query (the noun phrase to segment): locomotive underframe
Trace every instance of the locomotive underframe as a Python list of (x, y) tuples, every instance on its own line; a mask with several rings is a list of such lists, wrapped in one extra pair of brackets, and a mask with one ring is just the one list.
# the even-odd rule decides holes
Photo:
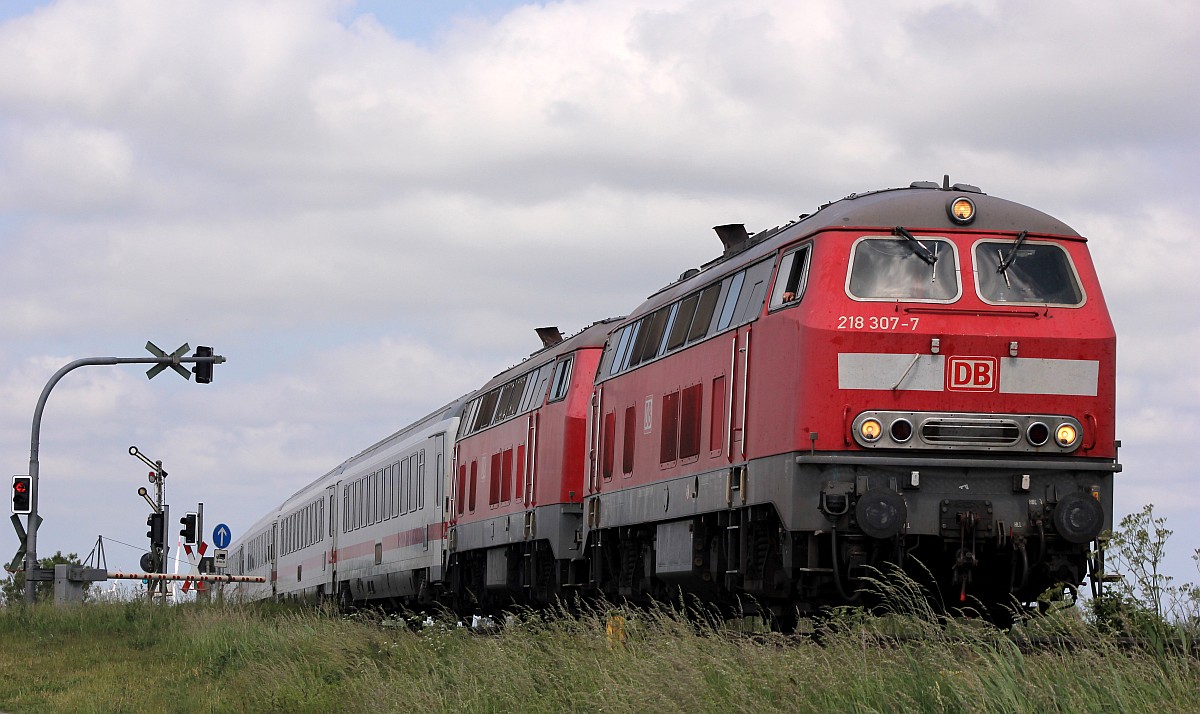
[[(1059, 533), (1052, 514), (1067, 497), (1098, 499), (1105, 529), (1111, 529), (1113, 473), (1121, 469), (1114, 461), (1070, 459), (1037, 461), (986, 456), (908, 458), (838, 453), (794, 453), (750, 462), (743, 466), (590, 496), (586, 503), (586, 550), (591, 588), (609, 598), (658, 598), (683, 590), (745, 608), (738, 596), (747, 595), (777, 611), (855, 600), (866, 567), (899, 563), (920, 583), (932, 577), (946, 604), (965, 602), (976, 593), (1008, 593), (1026, 603), (1060, 582), (1070, 588), (1084, 582), (1093, 537)], [(857, 503), (867, 495), (889, 494), (884, 503), (900, 502), (901, 520), (886, 537), (858, 522)]]

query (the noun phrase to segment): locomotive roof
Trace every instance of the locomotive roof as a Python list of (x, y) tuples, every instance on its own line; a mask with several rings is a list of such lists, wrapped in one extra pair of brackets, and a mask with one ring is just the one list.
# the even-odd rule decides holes
[(535, 352), (519, 363), (503, 371), (495, 376), (479, 389), (466, 396), (466, 400), (485, 393), (538, 364), (552, 360), (563, 354), (587, 347), (601, 347), (605, 344), (611, 325), (623, 319), (618, 317), (598, 321), (565, 339)]
[[(917, 232), (959, 230), (1045, 234), (1080, 238), (1079, 234), (1065, 223), (1041, 211), (1015, 202), (985, 194), (977, 187), (964, 184), (949, 185), (948, 177), (943, 183), (915, 182), (906, 188), (893, 188), (853, 194), (822, 206), (813, 214), (805, 214), (786, 225), (758, 232), (730, 245), (722, 255), (695, 270), (686, 271), (678, 281), (664, 287), (627, 317), (635, 318), (777, 251), (781, 246), (826, 229), (853, 227), (889, 231), (897, 225)], [(976, 204), (976, 218), (966, 227), (951, 221), (948, 205), (961, 195), (969, 198)], [(718, 227), (718, 233), (723, 233), (727, 227)]]

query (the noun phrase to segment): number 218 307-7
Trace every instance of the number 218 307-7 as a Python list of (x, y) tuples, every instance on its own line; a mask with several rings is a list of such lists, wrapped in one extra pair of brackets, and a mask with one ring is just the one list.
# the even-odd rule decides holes
[(920, 319), (916, 317), (908, 318), (852, 315), (843, 315), (839, 317), (837, 329), (842, 330), (867, 330), (888, 331), (905, 330), (916, 331)]

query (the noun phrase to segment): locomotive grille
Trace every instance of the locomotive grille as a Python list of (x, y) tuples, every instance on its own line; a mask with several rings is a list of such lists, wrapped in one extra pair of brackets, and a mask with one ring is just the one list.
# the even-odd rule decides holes
[(941, 445), (980, 446), (1011, 446), (1017, 444), (1021, 437), (1021, 429), (1015, 421), (999, 419), (961, 418), (949, 418), (939, 417), (925, 420), (920, 427), (920, 437), (927, 443)]

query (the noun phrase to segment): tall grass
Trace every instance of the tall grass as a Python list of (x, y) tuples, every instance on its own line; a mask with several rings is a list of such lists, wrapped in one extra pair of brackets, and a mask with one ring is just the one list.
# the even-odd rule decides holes
[[(704, 608), (681, 602), (644, 612), (604, 606), (581, 613), (517, 611), (503, 627), (487, 632), (461, 627), (453, 617), (386, 618), (368, 613), (348, 618), (329, 610), (262, 606), (95, 604), (62, 611), (42, 606), (0, 608), (0, 711), (221, 711), (660, 712), (891, 712), (1200, 711), (1200, 662), (1184, 653), (1122, 648), (1068, 611), (1057, 611), (1006, 633), (979, 621), (940, 616), (913, 588), (881, 576), (878, 582), (895, 589), (879, 611), (840, 610), (819, 621), (815, 637), (733, 632), (716, 618), (696, 616)], [(623, 640), (605, 630), (614, 614), (623, 618)]]

